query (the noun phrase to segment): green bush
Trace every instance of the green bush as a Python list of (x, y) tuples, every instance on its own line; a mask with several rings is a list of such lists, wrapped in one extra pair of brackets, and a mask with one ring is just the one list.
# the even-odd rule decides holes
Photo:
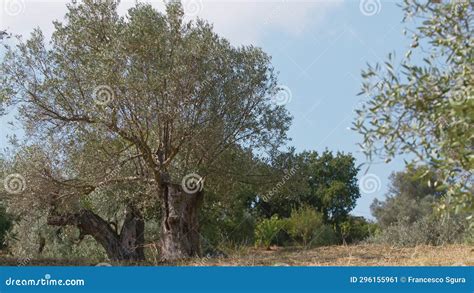
[(365, 218), (361, 217), (353, 216), (349, 216), (349, 218), (345, 221), (340, 224), (338, 229), (341, 237), (344, 244), (356, 243), (364, 240), (368, 238), (376, 232), (378, 225), (374, 223), (368, 222)]
[(442, 219), (432, 216), (426, 216), (412, 223), (411, 224), (408, 220), (400, 219), (390, 226), (385, 228), (369, 238), (367, 242), (386, 244), (407, 247), (424, 244), (429, 245), (441, 245), (457, 243), (462, 243), (467, 241), (468, 230), (467, 223), (463, 216), (452, 216), (448, 218)]
[(405, 171), (392, 174), (387, 198), (383, 201), (376, 201), (370, 206), (380, 228), (379, 233), (370, 237), (369, 242), (375, 242), (401, 246), (414, 246), (419, 244), (440, 245), (454, 243), (469, 242), (472, 238), (472, 233), (469, 229), (469, 222), (465, 219), (470, 215), (465, 212), (439, 214), (432, 208), (446, 199), (446, 188), (444, 183), (433, 184), (439, 181), (439, 172), (424, 166), (409, 166)]
[(273, 244), (276, 239), (277, 235), (281, 230), (285, 228), (285, 220), (279, 219), (277, 215), (273, 215), (270, 219), (264, 219), (258, 223), (256, 227), (255, 232), (256, 245), (266, 247), (264, 248), (269, 249), (271, 244)]
[(323, 227), (323, 215), (317, 212), (316, 210), (309, 206), (304, 206), (300, 208), (292, 211), (291, 216), (287, 221), (287, 230), (291, 237), (296, 241), (300, 241), (306, 247), (311, 241), (315, 235), (317, 229)]
[(339, 238), (335, 230), (329, 225), (322, 225), (314, 230), (314, 231), (311, 242), (310, 241), (309, 246), (327, 246), (337, 244), (340, 242)]
[[(227, 251), (232, 248), (255, 244), (255, 228), (257, 219), (247, 203), (249, 198), (254, 198), (254, 194), (252, 191), (236, 186), (235, 190), (229, 190), (225, 189), (220, 191), (213, 190), (213, 187), (209, 187), (210, 190), (206, 191), (206, 196), (199, 214), (199, 218), (201, 239), (201, 248), (204, 255), (214, 255), (220, 251)], [(225, 194), (225, 199), (222, 198), (222, 194)]]

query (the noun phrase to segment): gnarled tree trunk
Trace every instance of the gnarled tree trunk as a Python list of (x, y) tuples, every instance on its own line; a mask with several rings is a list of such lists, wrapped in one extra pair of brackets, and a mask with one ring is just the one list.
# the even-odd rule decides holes
[(194, 193), (187, 193), (177, 184), (166, 183), (162, 185), (163, 211), (163, 216), (161, 226), (161, 252), (163, 260), (175, 260), (201, 255), (200, 244), (200, 240), (198, 214), (198, 210), (203, 197), (202, 191), (197, 191)]
[(130, 211), (127, 211), (125, 219), (120, 232), (119, 237), (120, 245), (123, 251), (121, 254), (127, 256), (123, 259), (138, 260), (145, 260), (144, 249), (144, 232), (145, 224), (143, 219), (140, 213), (134, 209), (130, 207)]
[(120, 234), (112, 228), (110, 224), (92, 211), (85, 209), (73, 214), (60, 215), (52, 213), (48, 216), (47, 224), (57, 226), (65, 226), (70, 225), (75, 226), (80, 230), (81, 236), (90, 235), (104, 248), (110, 260), (116, 261), (127, 260), (145, 260), (143, 245), (144, 245), (144, 222), (142, 216), (133, 207), (128, 207), (126, 213), (125, 219), (121, 229)]

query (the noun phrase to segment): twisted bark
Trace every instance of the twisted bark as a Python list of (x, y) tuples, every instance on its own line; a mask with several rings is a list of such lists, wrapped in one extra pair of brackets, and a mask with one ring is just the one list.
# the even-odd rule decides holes
[(54, 226), (76, 226), (80, 231), (81, 235), (90, 235), (104, 248), (110, 260), (116, 261), (129, 260), (145, 260), (143, 247), (144, 243), (144, 222), (140, 213), (130, 206), (126, 212), (124, 223), (119, 234), (112, 228), (109, 223), (93, 212), (87, 209), (83, 209), (76, 213), (64, 214), (56, 214), (52, 213), (48, 216), (47, 223)]

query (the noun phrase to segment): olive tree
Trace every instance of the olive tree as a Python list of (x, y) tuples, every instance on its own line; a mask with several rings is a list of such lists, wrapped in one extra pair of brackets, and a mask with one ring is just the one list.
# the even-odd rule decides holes
[[(361, 93), (370, 98), (356, 111), (358, 115), (352, 127), (364, 137), (361, 147), (369, 158), (380, 156), (389, 161), (395, 156), (404, 154), (418, 162), (427, 163), (430, 167), (441, 171), (443, 175), (441, 179), (446, 185), (437, 186), (441, 189), (448, 187), (447, 193), (438, 207), (442, 211), (454, 210), (459, 211), (474, 211), (474, 201), (472, 191), (474, 160), (474, 130), (473, 126), (474, 110), (474, 101), (473, 40), (474, 14), (472, 1), (429, 1), (405, 0), (403, 7), (407, 29), (406, 33), (412, 35), (413, 41), (409, 50), (399, 65), (391, 53), (385, 63), (369, 67), (361, 73), (364, 80)], [(408, 21), (412, 21), (416, 28), (412, 29)]]
[[(285, 141), (290, 119), (286, 110), (271, 101), (280, 89), (269, 56), (257, 48), (250, 46), (237, 48), (214, 33), (211, 25), (201, 20), (184, 22), (181, 4), (174, 2), (169, 3), (164, 14), (145, 4), (138, 4), (124, 16), (117, 15), (117, 1), (84, 0), (82, 4), (70, 4), (64, 22), (56, 22), (51, 40), (47, 42), (41, 31), (37, 28), (26, 42), (20, 42), (16, 48), (9, 48), (0, 68), (2, 92), (8, 105), (18, 107), (27, 138), (22, 148), (34, 147), (37, 165), (26, 172), (27, 187), (21, 195), (48, 212), (48, 224), (61, 226), (73, 225), (102, 244), (112, 259), (137, 259), (137, 252), (130, 253), (130, 241), (137, 242), (144, 221), (139, 209), (157, 200), (161, 205), (160, 245), (162, 257), (167, 260), (189, 257), (200, 253), (198, 212), (204, 193), (204, 180), (210, 180), (220, 157), (233, 149), (257, 150), (274, 149)], [(121, 232), (89, 208), (86, 199), (107, 192), (111, 204), (118, 200), (127, 204), (127, 210)], [(28, 164), (24, 156), (20, 164)]]

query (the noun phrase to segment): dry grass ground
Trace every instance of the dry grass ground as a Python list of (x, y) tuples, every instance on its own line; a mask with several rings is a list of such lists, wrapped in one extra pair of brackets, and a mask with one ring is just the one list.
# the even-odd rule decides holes
[[(266, 250), (251, 248), (242, 248), (233, 252), (230, 256), (223, 258), (202, 258), (172, 263), (166, 262), (155, 262), (151, 260), (144, 263), (124, 263), (120, 264), (112, 263), (112, 265), (130, 265), (189, 266), (474, 266), (474, 246), (463, 245), (429, 246), (419, 246), (411, 248), (400, 248), (378, 245), (350, 245), (348, 246), (332, 246), (309, 249), (295, 248), (283, 248), (275, 247), (270, 250)], [(87, 266), (98, 264), (85, 260), (32, 259), (27, 261), (24, 265), (83, 265)], [(0, 257), (0, 265), (17, 266), (20, 260), (9, 257)]]
[(294, 249), (275, 248), (269, 251), (252, 249), (248, 249), (235, 254), (230, 257), (217, 259), (210, 258), (198, 259), (181, 263), (179, 265), (220, 266), (459, 266), (463, 265), (468, 266), (474, 266), (474, 246), (462, 245), (450, 245), (434, 247), (432, 246), (419, 246), (411, 248), (399, 248), (387, 246), (375, 245), (351, 245), (347, 246), (332, 246), (309, 249)]

